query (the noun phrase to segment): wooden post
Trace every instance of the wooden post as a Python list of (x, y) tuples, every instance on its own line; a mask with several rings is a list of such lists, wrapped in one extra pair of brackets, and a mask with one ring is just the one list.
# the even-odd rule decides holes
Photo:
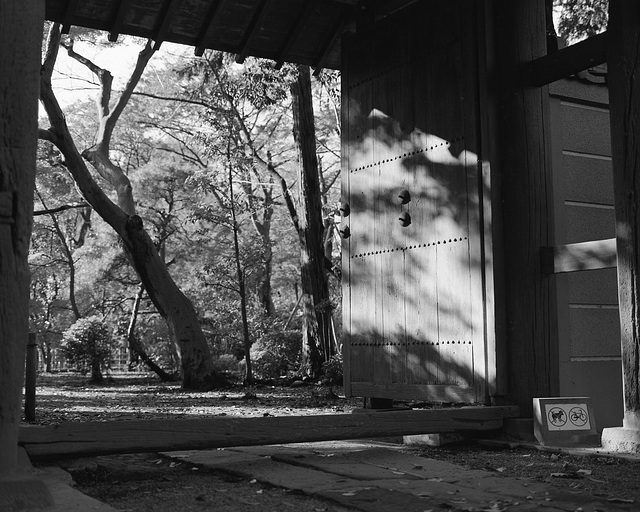
[(36, 397), (36, 386), (38, 362), (38, 347), (36, 339), (36, 333), (29, 333), (29, 338), (27, 346), (26, 358), (25, 393), (25, 419), (28, 421), (35, 421)]
[(624, 402), (623, 428), (604, 429), (602, 436), (603, 447), (610, 450), (640, 452), (640, 317), (638, 310), (640, 301), (640, 102), (640, 6), (637, 0), (609, 0), (610, 10), (608, 32), (608, 74), (612, 144), (618, 266), (619, 308), (620, 312)]
[(495, 82), (490, 85), (495, 89), (496, 104), (497, 140), (491, 145), (497, 149), (492, 156), (493, 184), (502, 202), (502, 233), (495, 234), (504, 265), (502, 279), (504, 290), (495, 290), (505, 303), (508, 388), (508, 399), (519, 406), (524, 417), (533, 417), (533, 397), (553, 396), (557, 388), (557, 346), (552, 335), (550, 312), (551, 290), (550, 278), (544, 277), (541, 271), (540, 247), (551, 245), (553, 231), (550, 216), (552, 197), (550, 173), (551, 163), (548, 114), (548, 89), (531, 86), (527, 70), (532, 60), (546, 55), (546, 21), (544, 0), (511, 1), (497, 0), (493, 2), (494, 15)]
[[(24, 378), (24, 359), (28, 328), (29, 287), (28, 250), (31, 231), (37, 143), (38, 99), (44, 4), (41, 0), (10, 0), (0, 2), (0, 60), (2, 67), (0, 74), (0, 373), (0, 483), (17, 473), (18, 433), (21, 414), (21, 397)], [(7, 491), (0, 488), (0, 495)]]

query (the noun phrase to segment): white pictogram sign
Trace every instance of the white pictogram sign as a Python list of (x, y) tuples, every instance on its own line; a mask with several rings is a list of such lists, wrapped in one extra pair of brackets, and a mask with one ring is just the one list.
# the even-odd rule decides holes
[(591, 430), (590, 420), (587, 405), (582, 403), (571, 403), (567, 404), (557, 403), (544, 403), (548, 430), (551, 431)]

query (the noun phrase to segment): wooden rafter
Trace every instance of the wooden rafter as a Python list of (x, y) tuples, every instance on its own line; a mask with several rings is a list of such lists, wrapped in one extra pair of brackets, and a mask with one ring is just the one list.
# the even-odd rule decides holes
[(584, 70), (597, 66), (606, 62), (607, 33), (605, 32), (580, 42), (562, 49), (556, 52), (537, 59), (531, 62), (530, 68), (531, 80), (531, 85), (542, 86), (572, 75)]
[(214, 0), (211, 5), (206, 17), (198, 38), (195, 49), (195, 56), (202, 56), (206, 47), (206, 43), (210, 38), (213, 33), (216, 15), (218, 14), (221, 3), (221, 0)]
[(343, 9), (340, 15), (337, 22), (334, 26), (329, 37), (323, 46), (323, 50), (314, 67), (314, 76), (317, 76), (325, 65), (327, 59), (333, 49), (339, 40), (343, 31), (345, 23), (344, 18), (345, 14)]
[(116, 41), (119, 35), (124, 19), (126, 13), (129, 7), (129, 0), (121, 0), (118, 7), (117, 11), (112, 22), (110, 26), (109, 41), (114, 42)]
[(80, 0), (69, 0), (62, 20), (61, 27), (61, 32), (64, 34), (68, 34), (70, 30), (71, 25), (72, 25), (71, 21), (75, 13)]
[(240, 64), (243, 63), (246, 58), (249, 54), (249, 49), (253, 39), (260, 29), (261, 27), (267, 12), (268, 11), (266, 7), (271, 0), (260, 0), (258, 5), (251, 20), (240, 45), (240, 49), (236, 57), (236, 62)]
[(168, 5), (160, 16), (162, 20), (156, 33), (154, 37), (155, 44), (154, 45), (154, 50), (158, 51), (170, 27), (173, 20), (174, 15), (177, 9), (181, 2), (181, 0), (171, 0)]
[(314, 1), (306, 1), (301, 12), (296, 16), (294, 25), (288, 33), (283, 44), (279, 50), (275, 68), (280, 70), (285, 61), (288, 54), (300, 33), (305, 26), (312, 12), (314, 5)]

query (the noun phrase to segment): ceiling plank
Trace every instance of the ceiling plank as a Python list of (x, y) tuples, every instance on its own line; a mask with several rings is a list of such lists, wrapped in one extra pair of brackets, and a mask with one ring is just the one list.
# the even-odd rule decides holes
[(129, 0), (121, 0), (118, 7), (116, 14), (110, 26), (109, 41), (113, 42), (117, 41), (124, 19), (126, 13), (129, 7)]
[(240, 50), (237, 55), (235, 61), (241, 65), (249, 54), (250, 45), (253, 39), (258, 32), (260, 28), (268, 10), (267, 7), (270, 1), (271, 0), (260, 0), (258, 5), (244, 35), (243, 39), (240, 45)]
[(208, 41), (213, 33), (213, 29), (216, 16), (218, 14), (221, 3), (221, 0), (214, 0), (211, 5), (201, 29), (195, 47), (195, 56), (202, 56), (206, 47), (206, 41)]
[(80, 0), (70, 0), (67, 4), (62, 20), (62, 26), (61, 30), (62, 34), (68, 34), (70, 30), (71, 25), (72, 25), (71, 21), (75, 13)]
[(284, 43), (279, 50), (277, 59), (275, 69), (281, 69), (289, 52), (293, 46), (302, 30), (305, 26), (313, 10), (315, 3), (314, 1), (307, 1), (303, 7), (302, 11), (294, 19), (294, 24), (293, 26), (287, 35)]
[(174, 15), (177, 9), (181, 2), (181, 0), (170, 0), (169, 4), (166, 7), (160, 15), (162, 20), (154, 38), (154, 49), (155, 51), (159, 50), (162, 43), (170, 27), (173, 20)]

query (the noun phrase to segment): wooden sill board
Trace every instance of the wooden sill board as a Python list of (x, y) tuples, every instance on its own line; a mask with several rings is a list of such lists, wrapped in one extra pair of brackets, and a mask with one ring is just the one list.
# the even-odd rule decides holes
[(32, 460), (38, 460), (125, 453), (133, 453), (220, 448), (224, 447), (262, 445), (369, 438), (496, 429), (501, 428), (504, 417), (518, 417), (518, 407), (506, 406), (470, 406), (446, 409), (377, 411), (369, 410), (352, 414), (244, 418), (246, 417), (217, 417), (202, 419), (135, 420), (127, 421), (66, 423), (55, 426), (24, 426), (20, 428), (19, 442), (26, 450)]

